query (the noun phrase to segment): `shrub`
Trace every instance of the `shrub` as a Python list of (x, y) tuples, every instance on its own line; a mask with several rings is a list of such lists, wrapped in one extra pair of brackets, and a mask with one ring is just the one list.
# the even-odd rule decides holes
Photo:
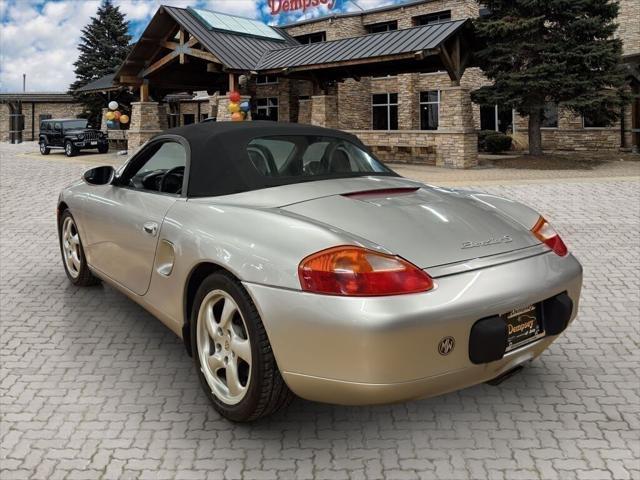
[(494, 154), (510, 150), (512, 145), (512, 138), (508, 135), (499, 132), (491, 131), (486, 133), (480, 132), (479, 137), (479, 150), (488, 152)]

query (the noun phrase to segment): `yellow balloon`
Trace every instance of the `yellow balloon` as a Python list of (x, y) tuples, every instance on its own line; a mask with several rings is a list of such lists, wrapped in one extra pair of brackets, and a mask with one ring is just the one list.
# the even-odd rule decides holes
[(115, 117), (115, 113), (112, 111), (108, 111), (106, 114), (106, 119), (109, 120), (113, 120)]
[(228, 108), (230, 113), (235, 113), (240, 112), (240, 105), (237, 103), (233, 102), (229, 104)]
[(129, 118), (128, 115), (124, 114), (122, 114), (119, 120), (121, 124), (127, 124), (129, 122)]
[(239, 112), (234, 112), (231, 117), (232, 121), (236, 122), (245, 120), (244, 119), (244, 116)]

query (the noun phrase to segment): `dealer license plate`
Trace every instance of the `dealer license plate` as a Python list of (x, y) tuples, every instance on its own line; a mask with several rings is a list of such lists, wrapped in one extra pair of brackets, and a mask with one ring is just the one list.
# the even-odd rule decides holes
[(516, 309), (504, 315), (507, 326), (507, 352), (533, 341), (545, 335), (540, 321), (538, 305), (531, 305), (524, 308)]
[(91, 141), (91, 145), (97, 145), (97, 141)]

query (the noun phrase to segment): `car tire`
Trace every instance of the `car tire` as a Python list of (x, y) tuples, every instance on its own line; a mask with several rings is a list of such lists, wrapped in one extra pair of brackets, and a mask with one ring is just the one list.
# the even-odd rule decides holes
[(70, 140), (66, 140), (64, 145), (65, 153), (66, 157), (73, 157), (73, 156), (77, 155), (78, 151), (77, 149)]
[(49, 155), (50, 153), (50, 149), (46, 144), (46, 140), (42, 139), (41, 139), (39, 143), (39, 146), (41, 155)]
[(67, 208), (60, 217), (59, 229), (59, 240), (64, 269), (67, 276), (73, 285), (80, 286), (91, 286), (99, 284), (100, 280), (94, 276), (88, 267), (82, 244), (75, 220)]
[(277, 366), (267, 334), (254, 303), (240, 282), (227, 272), (216, 272), (207, 277), (200, 286), (196, 294), (190, 318), (191, 345), (197, 374), (204, 389), (216, 410), (227, 419), (238, 422), (252, 421), (271, 414), (289, 404), (294, 396), (285, 383)]
[(102, 145), (98, 147), (98, 151), (100, 154), (104, 154), (108, 153), (109, 149), (109, 145), (107, 143), (106, 145)]

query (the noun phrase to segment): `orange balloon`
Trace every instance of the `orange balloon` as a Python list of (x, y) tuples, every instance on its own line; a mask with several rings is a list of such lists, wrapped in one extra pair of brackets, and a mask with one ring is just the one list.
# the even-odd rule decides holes
[(232, 121), (236, 122), (238, 121), (242, 121), (244, 120), (244, 116), (239, 112), (234, 112), (231, 117)]
[(129, 122), (129, 118), (128, 115), (124, 114), (121, 114), (119, 120), (121, 124), (127, 124)]

